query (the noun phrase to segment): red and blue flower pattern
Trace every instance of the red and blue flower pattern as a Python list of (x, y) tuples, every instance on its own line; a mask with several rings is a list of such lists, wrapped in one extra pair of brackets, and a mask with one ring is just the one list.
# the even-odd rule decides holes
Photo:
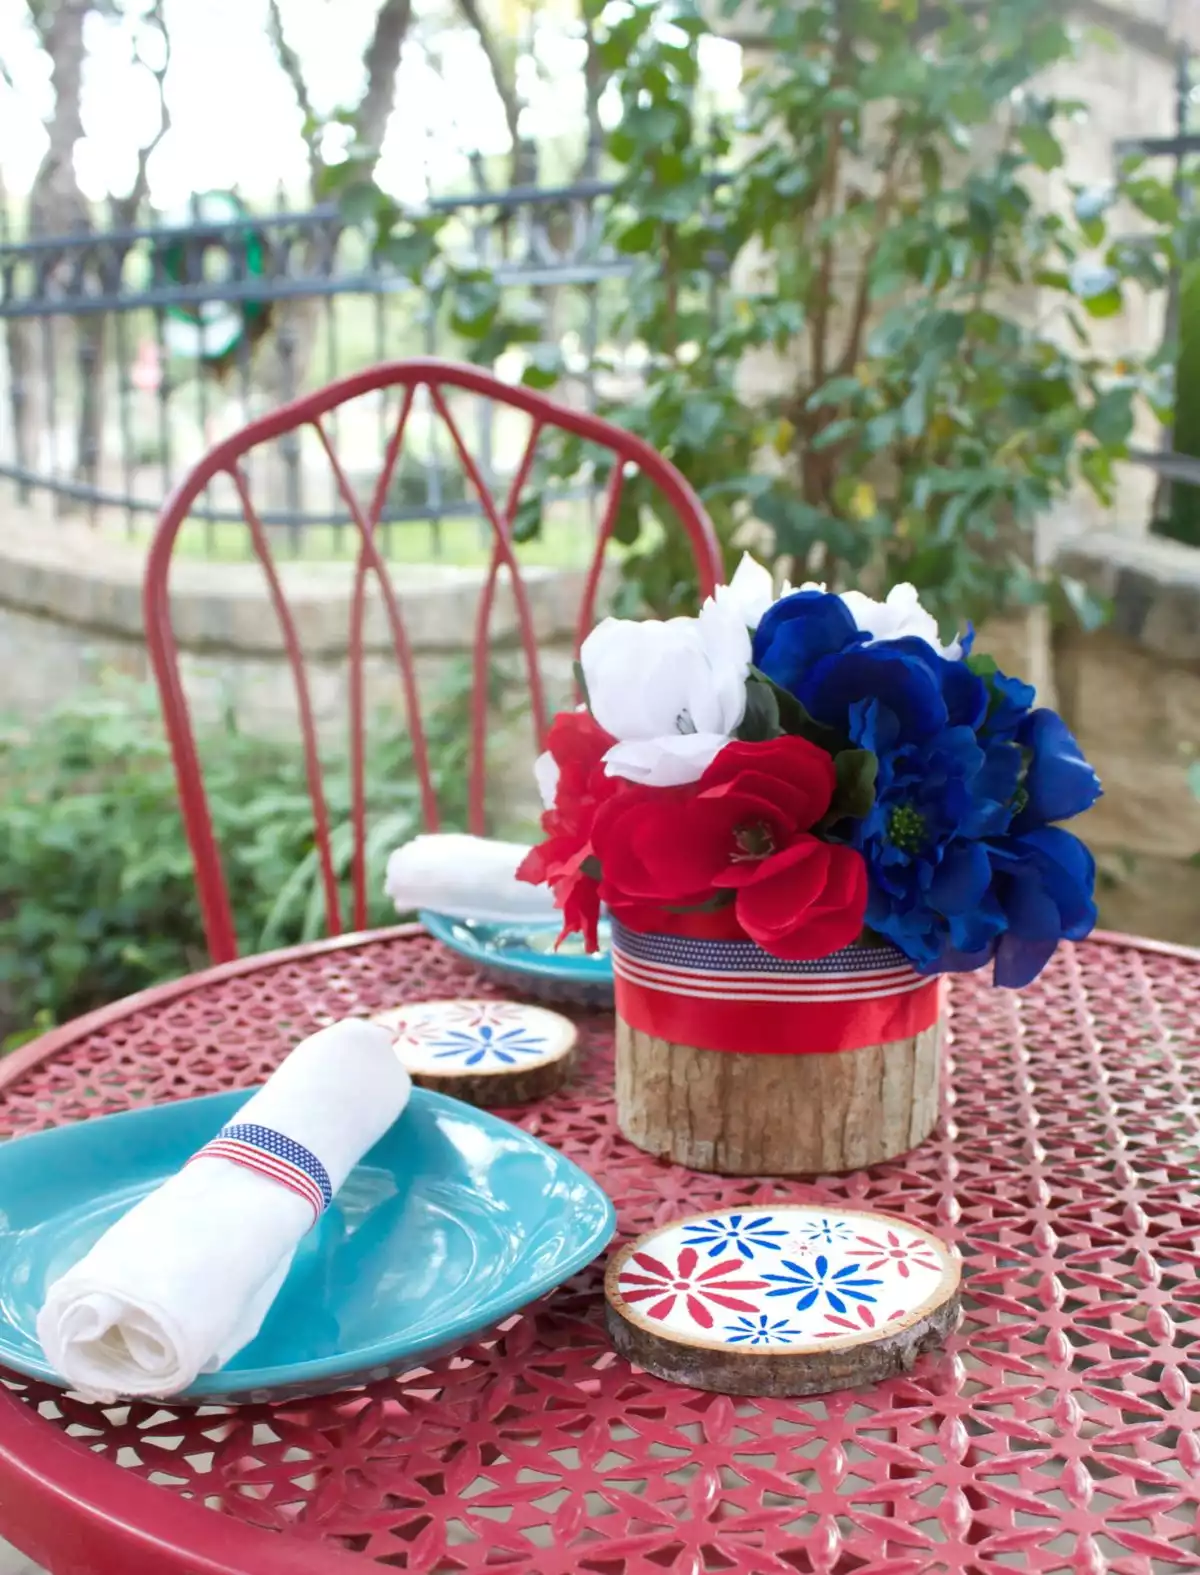
[(675, 1257), (674, 1266), (647, 1252), (635, 1253), (621, 1282), (622, 1294), (627, 1303), (652, 1302), (646, 1309), (649, 1319), (664, 1320), (675, 1308), (677, 1301), (686, 1307), (688, 1318), (701, 1329), (711, 1329), (714, 1323), (713, 1308), (751, 1314), (756, 1311), (755, 1303), (735, 1294), (763, 1290), (764, 1281), (742, 1277), (743, 1261), (739, 1256), (699, 1269), (699, 1255), (693, 1247), (683, 1247)]
[(726, 1250), (734, 1249), (745, 1259), (753, 1258), (756, 1249), (780, 1251), (788, 1233), (785, 1229), (773, 1225), (773, 1215), (736, 1212), (686, 1224), (683, 1230), (691, 1245), (707, 1248), (707, 1256), (716, 1257)]
[(495, 1073), (533, 1066), (559, 1057), (574, 1043), (575, 1031), (568, 1020), (545, 1009), (514, 1002), (485, 1000), (415, 1002), (380, 1017), (394, 1031), (397, 1054), (410, 1072), (445, 1073)]
[(916, 1315), (940, 1283), (951, 1259), (947, 1248), (918, 1227), (884, 1216), (787, 1204), (743, 1207), (668, 1225), (638, 1245), (620, 1272), (617, 1289), (629, 1315), (657, 1332), (690, 1337), (703, 1344), (764, 1351), (816, 1348), (832, 1339), (878, 1338)]

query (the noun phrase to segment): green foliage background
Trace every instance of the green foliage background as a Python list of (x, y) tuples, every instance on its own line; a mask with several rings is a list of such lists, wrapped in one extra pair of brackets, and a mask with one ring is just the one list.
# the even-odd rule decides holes
[[(700, 492), (727, 547), (746, 539), (802, 577), (874, 591), (910, 579), (949, 629), (1006, 607), (1057, 596), (1090, 623), (1100, 615), (1080, 586), (1054, 584), (1035, 565), (1036, 519), (1080, 482), (1107, 500), (1141, 400), (1163, 413), (1171, 395), (1161, 358), (1100, 351), (1091, 325), (1120, 316), (1132, 288), (1158, 289), (1192, 248), (1176, 193), (1130, 158), (1109, 188), (1089, 190), (1066, 181), (1061, 129), (1087, 106), (1047, 95), (1045, 72), (1074, 58), (1079, 40), (1059, 8), (1037, 0), (951, 0), (931, 11), (914, 0), (760, 0), (761, 33), (740, 116), (714, 115), (701, 90), (700, 53), (720, 24), (692, 0), (584, 0), (622, 112), (606, 143), (618, 189), (605, 203), (606, 240), (631, 266), (587, 368), (611, 394), (603, 410), (673, 460)], [(520, 345), (530, 386), (555, 389), (566, 375), (541, 302), (505, 294), (486, 270), (464, 263), (451, 225), (437, 216), (407, 214), (375, 190), (353, 157), (326, 174), (347, 215), (372, 235), (379, 260), (430, 291), (482, 364)], [(622, 609), (685, 610), (694, 591), (687, 551), (642, 477), (628, 478), (616, 534), (628, 547)], [(569, 442), (548, 455), (543, 475), (570, 476), (586, 466), (603, 482), (604, 464)], [(532, 497), (518, 520), (518, 536), (538, 533), (541, 511)]]
[[(0, 732), (0, 999), (20, 1038), (130, 992), (205, 964), (206, 955), (192, 867), (178, 810), (174, 777), (153, 691), (112, 681), (57, 709), (34, 725), (7, 724)], [(302, 758), (297, 747), (257, 736), (229, 724), (203, 732), (199, 740), (213, 820), (243, 951), (262, 950), (324, 934), (324, 914)], [(390, 850), (421, 829), (418, 791), (407, 736), (392, 723), (378, 728), (368, 774), (368, 884), (372, 923), (394, 922), (395, 915), (382, 890), (384, 866)], [(447, 830), (465, 825), (469, 676), (464, 670), (428, 714), (431, 765)], [(349, 781), (345, 761), (330, 760), (325, 781), (338, 871), (345, 884), (350, 868)]]

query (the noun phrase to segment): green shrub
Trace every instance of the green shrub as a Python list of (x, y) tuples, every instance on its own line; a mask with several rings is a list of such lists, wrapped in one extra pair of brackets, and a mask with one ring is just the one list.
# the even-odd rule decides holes
[[(709, 102), (700, 65), (720, 29), (747, 26), (744, 0), (582, 0), (615, 116), (605, 144), (617, 189), (600, 203), (608, 243), (630, 266), (610, 299), (617, 310), (590, 339), (601, 412), (636, 432), (681, 469), (708, 507), (732, 568), (735, 542), (783, 559), (791, 577), (880, 592), (910, 579), (948, 631), (1005, 607), (1051, 598), (1091, 622), (1103, 613), (1077, 582), (1051, 583), (1039, 568), (1034, 538), (1040, 516), (1084, 482), (1107, 503), (1141, 407), (1162, 415), (1169, 393), (1161, 357), (1109, 352), (1092, 324), (1120, 318), (1130, 291), (1160, 290), (1180, 258), (1195, 253), (1195, 223), (1171, 188), (1147, 172), (1141, 154), (1121, 158), (1112, 187), (1088, 188), (1068, 179), (1062, 135), (1087, 106), (1045, 95), (1049, 70), (1066, 79), (1081, 40), (1064, 8), (1038, 0), (756, 0), (751, 27), (759, 37), (736, 116)], [(369, 186), (370, 164), (354, 156), (329, 175), (349, 222), (369, 225), (379, 261), (416, 281), (486, 365), (504, 348), (523, 346), (526, 384), (552, 389), (565, 371), (555, 316), (519, 317), (496, 279), (463, 261), (446, 214), (415, 214)], [(690, 611), (696, 591), (689, 550), (643, 475), (627, 476), (613, 533), (623, 548), (619, 610)], [(551, 457), (558, 479), (574, 476), (588, 458), (580, 444), (565, 443)], [(537, 534), (541, 517), (533, 496), (513, 521), (518, 540)], [(1131, 208), (1147, 223), (1129, 233)]]
[[(0, 1010), (22, 1030), (9, 1041), (205, 963), (206, 952), (190, 857), (177, 805), (175, 782), (155, 696), (148, 687), (107, 682), (31, 725), (0, 725)], [(229, 723), (204, 730), (198, 739), (211, 811), (243, 952), (301, 941), (323, 933), (324, 913), (302, 757), (296, 744), (254, 736)], [(420, 829), (420, 805), (408, 737), (393, 726), (372, 728), (368, 767), (368, 881), (372, 924), (395, 918), (381, 888), (389, 849)], [(465, 824), (469, 680), (464, 673), (427, 710), (432, 771), (446, 828)], [(337, 867), (345, 891), (350, 865), (349, 782), (345, 759), (326, 761), (326, 787)]]

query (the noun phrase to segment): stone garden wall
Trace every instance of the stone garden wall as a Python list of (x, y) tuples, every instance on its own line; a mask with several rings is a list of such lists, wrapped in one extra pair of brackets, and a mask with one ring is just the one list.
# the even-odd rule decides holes
[[(142, 553), (63, 521), (33, 529), (11, 513), (0, 531), (0, 714), (36, 718), (107, 671), (147, 680), (151, 673), (142, 632)], [(298, 737), (296, 694), (279, 626), (258, 564), (178, 560), (172, 567), (172, 612), (186, 692), (196, 725), (233, 715), (241, 728)], [(332, 752), (347, 747), (347, 650), (353, 569), (351, 563), (283, 563), (280, 572), (305, 657), (310, 693), (322, 744)], [(394, 582), (410, 643), (423, 712), (470, 657), (484, 574), (482, 569), (422, 565), (397, 567)], [(574, 627), (583, 588), (583, 573), (534, 568), (524, 571), (550, 706), (565, 704), (571, 692)], [(367, 715), (405, 719), (403, 692), (381, 598), (371, 580), (365, 622), (365, 692)], [(508, 725), (488, 755), (499, 771), (493, 791), (504, 793), (508, 811), (524, 819), (534, 808), (531, 729)], [(498, 589), (492, 616), (492, 652), (504, 676), (506, 704), (520, 710), (526, 685), (514, 603), (507, 584)]]
[(1109, 927), (1190, 944), (1200, 944), (1200, 836), (1200, 802), (1188, 787), (1189, 766), (1200, 757), (1200, 551), (1164, 540), (1095, 533), (1062, 552), (1062, 566), (1112, 603), (1112, 619), (1100, 634), (1059, 631), (1053, 653), (1059, 705), (1103, 779), (1105, 795), (1078, 825), (1099, 860), (1102, 921)]
[[(0, 707), (33, 714), (77, 688), (98, 666), (142, 677), (148, 674), (140, 605), (144, 554), (69, 523), (33, 528), (10, 515), (0, 533)], [(172, 616), (189, 694), (197, 718), (220, 715), (229, 705), (249, 727), (284, 728), (295, 718), (294, 692), (280, 629), (258, 564), (178, 560), (172, 566)], [(321, 727), (332, 734), (345, 714), (345, 665), (353, 564), (284, 562), (279, 571), (309, 668), (314, 708)], [(432, 689), (452, 662), (470, 652), (485, 571), (451, 566), (407, 565), (395, 569), (395, 585), (423, 689)], [(565, 687), (570, 675), (570, 647), (583, 584), (583, 575), (533, 567), (524, 572), (548, 681)], [(368, 704), (403, 704), (382, 600), (372, 580), (368, 594), (365, 639)], [(490, 627), (497, 652), (516, 648), (517, 622), (510, 590), (499, 587)]]

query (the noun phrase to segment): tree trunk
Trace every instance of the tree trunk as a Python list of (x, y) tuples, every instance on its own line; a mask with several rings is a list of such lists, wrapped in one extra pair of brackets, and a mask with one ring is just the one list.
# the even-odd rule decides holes
[(600, 57), (594, 25), (589, 16), (584, 18), (586, 53), (584, 72), (587, 133), (587, 141), (578, 174), (580, 179), (593, 179), (598, 176), (604, 143), (604, 132), (600, 117), (600, 101), (609, 75)]
[[(84, 27), (91, 0), (59, 0), (53, 9), (29, 8), (39, 38), (50, 59), (54, 107), (46, 125), (48, 144), (29, 191), (28, 230), (30, 238), (71, 235), (89, 227), (89, 210), (77, 182), (73, 159), (75, 147), (84, 135), (81, 110), (82, 75), (85, 56)], [(40, 436), (57, 423), (57, 400), (50, 396), (68, 377), (72, 355), (58, 332), (43, 333), (37, 319), (13, 319), (6, 324), (6, 345), (9, 362), (11, 402), (17, 462), (24, 469), (36, 471), (41, 465)], [(95, 326), (85, 319), (76, 324), (76, 365), (87, 359), (95, 339)], [(98, 432), (93, 425), (87, 433), (77, 430), (76, 475), (85, 452), (98, 451)]]
[[(376, 13), (374, 27), (363, 57), (367, 84), (354, 117), (357, 142), (365, 152), (364, 175), (374, 171), (395, 103), (396, 81), (403, 45), (412, 21), (412, 0), (384, 0)], [(285, 403), (305, 388), (319, 328), (320, 303), (311, 297), (282, 303), (264, 348), (260, 375), (268, 400), (273, 404)], [(322, 178), (325, 167), (321, 155), (320, 128), (298, 55), (286, 41), (278, 0), (268, 0), (268, 33), (279, 64), (289, 81), (304, 118), (304, 133), (308, 154), (312, 203), (322, 201)], [(313, 268), (319, 246), (337, 243), (317, 236), (300, 257), (302, 267)], [(284, 457), (289, 491), (296, 492), (298, 459), (294, 453)]]
[(367, 86), (356, 116), (356, 127), (360, 143), (377, 157), (382, 145), (395, 102), (395, 85), (403, 44), (411, 22), (412, 12), (411, 0), (385, 0), (377, 15), (373, 35), (364, 56), (367, 78)]
[(48, 145), (32, 184), (29, 201), (29, 228), (32, 236), (67, 235), (88, 224), (88, 208), (77, 183), (73, 160), (75, 146), (84, 136), (81, 111), (81, 94), (84, 59), (84, 25), (92, 0), (58, 0), (51, 13), (39, 27), (40, 38), (51, 62), (51, 82), (55, 105), (47, 125)]
[(521, 103), (516, 87), (515, 72), (511, 71), (487, 23), (479, 0), (458, 0), (463, 14), (475, 32), (488, 62), (494, 86), (501, 102), (511, 142), (509, 186), (535, 185), (538, 176), (536, 147), (522, 137), (519, 126)]

